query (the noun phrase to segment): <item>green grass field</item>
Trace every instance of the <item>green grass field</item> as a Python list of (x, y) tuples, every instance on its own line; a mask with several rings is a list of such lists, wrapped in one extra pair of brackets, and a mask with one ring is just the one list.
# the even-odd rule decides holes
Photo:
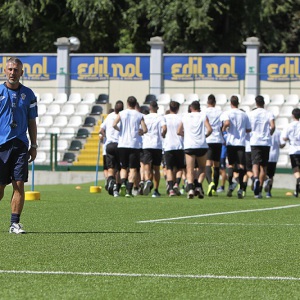
[(23, 235), (8, 234), (10, 215), (9, 201), (12, 187), (7, 187), (5, 196), (0, 205), (0, 241), (1, 245), (0, 274), (0, 299), (265, 299), (300, 299), (300, 262), (299, 258), (300, 238), (300, 199), (285, 196), (286, 190), (274, 190), (272, 199), (255, 199), (250, 189), (245, 199), (239, 200), (235, 197), (227, 198), (224, 193), (217, 197), (189, 200), (184, 196), (173, 198), (166, 197), (156, 198), (150, 196), (140, 196), (129, 199), (125, 198), (112, 198), (104, 189), (98, 194), (92, 194), (88, 191), (91, 184), (82, 184), (80, 190), (75, 189), (75, 185), (36, 186), (35, 190), (41, 193), (41, 201), (26, 201), (21, 221), (29, 234)]

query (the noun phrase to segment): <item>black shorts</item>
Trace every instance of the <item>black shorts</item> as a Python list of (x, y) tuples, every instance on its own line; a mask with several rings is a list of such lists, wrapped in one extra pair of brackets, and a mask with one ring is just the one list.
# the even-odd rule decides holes
[(247, 172), (252, 172), (252, 165), (251, 152), (246, 152), (245, 155), (246, 162), (245, 167)]
[(227, 148), (228, 161), (229, 165), (233, 165), (240, 164), (245, 166), (245, 160), (246, 162), (245, 155), (245, 147), (243, 146), (234, 146), (228, 145)]
[(274, 176), (275, 175), (277, 162), (268, 162), (267, 167), (267, 175), (269, 178), (273, 178)]
[(251, 146), (251, 153), (252, 165), (257, 164), (261, 166), (266, 167), (268, 163), (269, 157), (270, 146)]
[(208, 145), (209, 147), (207, 153), (207, 160), (210, 160), (218, 162), (220, 161), (221, 154), (222, 148), (222, 143), (209, 143)]
[(118, 148), (119, 152), (120, 165), (122, 169), (132, 168), (139, 169), (140, 167), (140, 149), (130, 148)]
[(28, 162), (29, 156), (27, 147), (20, 139), (14, 139), (0, 146), (0, 185), (4, 185), (11, 184), (12, 180), (16, 181), (20, 181), (27, 182), (28, 180)]
[(183, 169), (185, 168), (184, 151), (185, 150), (172, 150), (168, 151), (165, 151), (164, 155), (165, 157), (166, 168), (172, 170), (175, 168), (179, 169)]
[(300, 155), (298, 154), (292, 154), (291, 156), (290, 154), (291, 165), (293, 169), (297, 167), (300, 168)]
[(194, 149), (185, 149), (184, 152), (185, 154), (193, 156), (191, 155), (193, 155), (197, 157), (201, 157), (205, 155), (207, 153), (208, 149), (209, 148), (196, 148)]
[(106, 164), (107, 168), (111, 169), (120, 170), (119, 152), (118, 147), (118, 143), (111, 143), (106, 145)]
[(161, 165), (162, 157), (162, 150), (160, 149), (143, 149), (143, 154), (141, 158), (141, 162), (145, 164), (151, 164), (155, 166), (159, 166)]

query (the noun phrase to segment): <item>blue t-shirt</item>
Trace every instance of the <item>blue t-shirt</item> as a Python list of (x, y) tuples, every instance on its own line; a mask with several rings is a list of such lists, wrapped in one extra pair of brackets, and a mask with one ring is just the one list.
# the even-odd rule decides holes
[[(5, 84), (1, 84), (0, 87), (0, 145), (1, 145), (12, 139), (17, 138), (24, 142), (28, 146), (29, 144), (27, 136), (28, 124), (28, 120), (36, 118), (38, 116), (37, 111), (37, 102), (36, 97), (32, 90), (20, 84), (19, 88), (16, 90), (8, 89)], [(11, 125), (14, 121), (17, 126), (13, 129)]]

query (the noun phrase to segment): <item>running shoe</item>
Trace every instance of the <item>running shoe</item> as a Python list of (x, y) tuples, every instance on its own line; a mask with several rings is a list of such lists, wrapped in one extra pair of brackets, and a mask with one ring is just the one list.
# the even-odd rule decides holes
[(147, 195), (151, 192), (150, 191), (152, 183), (151, 180), (147, 180), (145, 184), (144, 185), (143, 191), (143, 195)]
[(214, 182), (212, 182), (208, 185), (207, 196), (211, 196), (209, 197), (213, 196), (214, 192), (215, 194), (215, 186)]
[(23, 225), (19, 223), (12, 223), (9, 229), (9, 233), (20, 234), (24, 234), (27, 232), (23, 229)]
[(189, 199), (193, 199), (194, 197), (194, 190), (190, 190), (188, 193), (187, 198)]
[(120, 188), (120, 196), (124, 197), (126, 194), (126, 185), (124, 184), (122, 184)]

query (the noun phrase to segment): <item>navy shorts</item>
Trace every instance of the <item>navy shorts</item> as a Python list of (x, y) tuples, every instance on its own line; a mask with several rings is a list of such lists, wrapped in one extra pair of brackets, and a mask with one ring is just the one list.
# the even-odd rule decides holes
[(13, 181), (19, 181), (28, 182), (28, 162), (29, 156), (27, 147), (20, 139), (14, 139), (0, 146), (0, 185), (5, 185), (9, 184)]

